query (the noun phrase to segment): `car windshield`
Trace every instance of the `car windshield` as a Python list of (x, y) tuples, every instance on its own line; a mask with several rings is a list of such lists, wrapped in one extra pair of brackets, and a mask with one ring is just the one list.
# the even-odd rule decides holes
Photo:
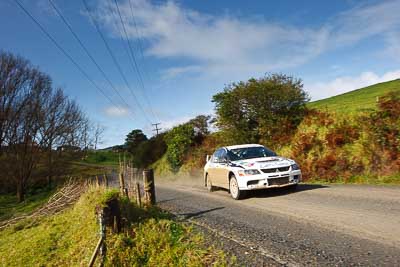
[(270, 157), (276, 156), (278, 155), (274, 152), (264, 147), (243, 147), (245, 148), (230, 149), (227, 154), (228, 154), (229, 159), (232, 161), (242, 160), (255, 158)]

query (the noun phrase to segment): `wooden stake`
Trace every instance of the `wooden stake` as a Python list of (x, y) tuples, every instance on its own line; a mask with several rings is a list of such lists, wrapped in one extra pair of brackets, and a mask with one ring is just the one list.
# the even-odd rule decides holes
[(141, 197), (140, 186), (138, 182), (136, 182), (136, 191), (135, 189), (137, 205), (140, 207), (141, 207)]
[(107, 186), (108, 188), (108, 179), (106, 175), (107, 174), (103, 174), (103, 182), (106, 188)]
[(122, 172), (119, 173), (120, 190), (121, 196), (123, 196), (125, 192), (125, 188), (124, 177)]
[(148, 169), (143, 171), (144, 190), (145, 198), (146, 203), (151, 205), (155, 205), (156, 201), (155, 190), (154, 178), (154, 174), (152, 169)]
[(100, 187), (100, 183), (99, 178), (96, 174), (96, 186), (99, 187)]
[(129, 200), (128, 188), (124, 188), (124, 191), (125, 195), (128, 199)]
[(118, 229), (119, 231), (118, 227), (117, 218), (116, 216), (113, 216), (113, 229), (114, 233), (118, 233), (119, 232)]

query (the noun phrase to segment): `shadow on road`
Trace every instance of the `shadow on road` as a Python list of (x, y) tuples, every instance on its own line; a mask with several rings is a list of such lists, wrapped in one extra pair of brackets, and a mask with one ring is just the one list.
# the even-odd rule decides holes
[(274, 188), (259, 190), (249, 191), (248, 196), (248, 198), (253, 198), (251, 197), (260, 198), (273, 197), (290, 194), (296, 193), (304, 191), (314, 190), (319, 189), (326, 188), (329, 186), (314, 184), (299, 184), (296, 189), (290, 188), (291, 187)]
[(172, 201), (185, 199), (190, 197), (188, 196), (185, 197), (178, 197), (166, 199), (158, 201), (157, 200), (157, 204), (162, 203), (170, 202)]
[(214, 208), (202, 211), (195, 212), (191, 213), (187, 213), (179, 214), (178, 216), (183, 218), (180, 220), (186, 220), (191, 218), (198, 217), (203, 214), (211, 212), (217, 210), (223, 209), (226, 207), (216, 207), (218, 208)]

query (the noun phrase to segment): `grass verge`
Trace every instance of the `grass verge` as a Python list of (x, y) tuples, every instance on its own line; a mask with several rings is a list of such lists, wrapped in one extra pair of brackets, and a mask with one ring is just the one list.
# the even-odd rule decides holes
[(82, 264), (87, 265), (91, 255), (93, 245), (97, 240), (97, 227), (94, 209), (99, 200), (98, 192), (91, 191), (81, 196), (77, 204), (63, 212), (33, 221), (28, 219), (24, 220), (13, 226), (6, 228), (0, 232), (0, 266), (74, 266)]
[(44, 189), (34, 194), (30, 194), (26, 196), (25, 202), (18, 203), (17, 198), (15, 194), (8, 194), (0, 195), (0, 221), (6, 220), (12, 217), (31, 213), (36, 209), (45, 203), (48, 199), (55, 191), (55, 189)]
[[(96, 206), (105, 204), (107, 200), (116, 196), (116, 191), (102, 188), (92, 189), (85, 193), (74, 206), (60, 213), (34, 221), (26, 219), (13, 226), (6, 228), (0, 232), (0, 266), (70, 266), (87, 265), (99, 237), (95, 211)], [(202, 266), (214, 264), (220, 266), (226, 266), (234, 261), (227, 261), (224, 253), (212, 247), (207, 247), (202, 236), (193, 232), (190, 226), (176, 221), (168, 214), (156, 208), (142, 209), (137, 207), (126, 199), (121, 199), (120, 204), (124, 225), (122, 233), (114, 234), (108, 229), (107, 236), (107, 254), (105, 266)]]

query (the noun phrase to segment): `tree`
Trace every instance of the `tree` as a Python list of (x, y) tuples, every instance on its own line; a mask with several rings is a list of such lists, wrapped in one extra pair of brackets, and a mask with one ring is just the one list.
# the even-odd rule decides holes
[(167, 159), (170, 165), (174, 171), (177, 171), (182, 164), (186, 153), (190, 147), (193, 143), (195, 138), (195, 133), (194, 129), (192, 125), (187, 123), (175, 127), (166, 133), (165, 139), (167, 146)]
[(147, 141), (141, 142), (135, 150), (133, 157), (133, 162), (136, 167), (143, 168), (148, 166), (156, 161), (162, 157), (166, 151), (166, 144), (164, 140), (165, 133), (161, 133), (154, 136)]
[(147, 140), (147, 136), (139, 129), (134, 129), (136, 130), (132, 130), (127, 136), (125, 140), (125, 146), (127, 150), (131, 153), (134, 153), (139, 144)]
[(226, 87), (223, 92), (214, 95), (212, 101), (214, 102), (217, 116), (217, 126), (224, 131), (226, 135), (232, 142), (239, 143), (261, 142), (272, 147), (276, 145), (276, 140), (281, 140), (288, 141), (290, 136), (294, 131), (304, 116), (306, 111), (306, 103), (310, 100), (307, 94), (303, 89), (302, 80), (281, 74), (273, 74), (259, 79), (251, 79), (246, 82), (235, 83)]
[(97, 150), (98, 144), (102, 144), (102, 137), (104, 133), (105, 129), (103, 126), (98, 123), (99, 124), (96, 124), (94, 131), (94, 149)]
[(76, 102), (68, 99), (59, 87), (53, 94), (48, 97), (44, 104), (43, 112), (40, 121), (41, 125), (40, 130), (43, 146), (43, 152), (46, 152), (47, 156), (47, 168), (48, 166), (47, 182), (49, 187), (51, 186), (52, 182), (55, 149), (60, 146), (71, 144), (70, 136), (71, 138), (76, 140), (79, 132), (79, 126), (85, 119)]
[(187, 123), (192, 125), (197, 136), (203, 136), (203, 137), (209, 134), (209, 122), (211, 118), (211, 116), (207, 115), (199, 115), (192, 119)]
[(29, 68), (29, 63), (25, 60), (21, 58), (16, 58), (11, 54), (2, 52), (0, 55), (0, 148), (3, 146), (9, 136), (12, 125), (18, 118), (22, 112), (25, 104), (28, 100), (27, 94), (35, 76), (35, 72)]
[(17, 196), (19, 201), (23, 201), (30, 181), (42, 155), (48, 153), (49, 182), (51, 178), (52, 152), (54, 145), (62, 143), (73, 142), (77, 140), (84, 118), (80, 109), (75, 102), (67, 99), (61, 89), (53, 91), (51, 78), (36, 67), (32, 67), (28, 61), (8, 53), (0, 53), (0, 155), (2, 170), (1, 174), (11, 178), (16, 187)]
[(43, 145), (47, 153), (48, 174), (47, 179), (47, 183), (50, 188), (52, 183), (53, 169), (53, 148), (57, 141), (62, 142), (60, 134), (63, 130), (66, 116), (65, 111), (66, 111), (67, 99), (61, 89), (58, 89), (52, 96), (48, 97), (47, 101), (41, 115), (40, 123), (42, 124), (40, 128), (40, 133), (43, 140)]

